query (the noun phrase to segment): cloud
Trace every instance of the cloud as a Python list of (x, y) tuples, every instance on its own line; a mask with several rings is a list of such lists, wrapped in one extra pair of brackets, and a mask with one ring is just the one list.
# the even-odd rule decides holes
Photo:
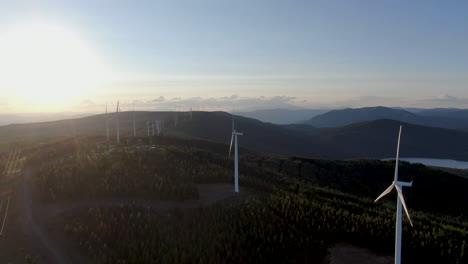
[(460, 99), (454, 96), (452, 96), (448, 94), (444, 94), (439, 96), (436, 98), (432, 100), (437, 101), (456, 101)]
[(93, 106), (95, 105), (94, 101), (93, 101), (90, 99), (85, 99), (81, 101), (80, 104), (81, 106), (88, 107)]
[(161, 96), (157, 98), (152, 100), (152, 102), (156, 103), (160, 103), (165, 101), (165, 97), (163, 96)]
[(436, 97), (388, 97), (368, 96), (356, 97), (341, 101), (337, 101), (334, 105), (331, 104), (327, 107), (338, 108), (342, 108), (353, 107), (351, 108), (374, 106), (401, 107), (416, 108), (468, 108), (468, 98), (454, 96), (447, 94), (443, 94)]
[[(255, 96), (239, 96), (234, 94), (230, 96), (208, 97), (173, 97), (157, 96), (152, 99), (142, 99), (126, 102), (120, 101), (121, 111), (131, 111), (134, 103), (135, 110), (142, 111), (183, 111), (191, 109), (198, 111), (226, 111), (231, 112), (234, 108), (236, 112), (250, 111), (262, 109), (332, 109), (353, 108), (378, 106), (395, 107), (420, 108), (468, 108), (468, 98), (460, 97), (447, 94), (431, 97), (363, 96), (343, 98), (338, 100), (333, 98), (325, 98), (325, 100), (319, 100), (322, 98), (307, 98), (284, 95), (276, 96), (267, 96), (263, 95)], [(80, 106), (82, 111), (104, 112), (105, 105), (94, 103), (91, 99), (86, 99), (81, 102)], [(109, 103), (110, 110), (115, 108), (115, 103)]]
[(422, 100), (426, 102), (431, 106), (429, 107), (447, 107), (460, 108), (464, 108), (468, 107), (468, 98), (449, 95), (450, 94), (442, 94), (435, 98), (427, 98)]
[(282, 108), (294, 109), (299, 108), (297, 104), (302, 104), (307, 101), (303, 99), (298, 100), (296, 97), (286, 96), (273, 96), (269, 97), (265, 96), (249, 97), (241, 97), (237, 95), (231, 95), (233, 96), (221, 97), (193, 97), (185, 98), (177, 97), (166, 99), (163, 95), (155, 99), (147, 101), (135, 101), (135, 106), (141, 109), (156, 110), (180, 110), (192, 108), (196, 110), (215, 111), (219, 110), (224, 111), (232, 111), (233, 106), (238, 111), (252, 110), (257, 109)]

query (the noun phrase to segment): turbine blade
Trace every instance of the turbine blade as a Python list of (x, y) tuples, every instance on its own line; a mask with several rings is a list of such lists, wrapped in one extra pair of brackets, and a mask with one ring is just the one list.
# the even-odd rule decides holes
[(229, 166), (230, 156), (232, 148), (234, 136), (234, 133), (232, 133), (230, 145), (229, 152), (227, 160), (226, 173), (226, 175), (229, 175)]
[(232, 134), (231, 141), (230, 140), (230, 145), (228, 157), (228, 163), (229, 161), (231, 152), (233, 143), (234, 135), (235, 134)]
[(413, 226), (408, 210), (403, 196), (401, 188), (397, 185), (395, 185), (395, 187), (398, 193), (398, 196), (402, 204), (409, 221), (411, 225), (412, 226)]
[(379, 197), (378, 195), (378, 198), (373, 202), (376, 202), (386, 195), (391, 192), (395, 185), (393, 182), (382, 194), (381, 193)]
[(400, 141), (401, 137), (402, 125), (400, 125), (398, 140), (397, 147), (396, 159), (395, 164), (395, 168), (394, 181), (396, 182), (398, 179), (398, 171), (399, 157)]

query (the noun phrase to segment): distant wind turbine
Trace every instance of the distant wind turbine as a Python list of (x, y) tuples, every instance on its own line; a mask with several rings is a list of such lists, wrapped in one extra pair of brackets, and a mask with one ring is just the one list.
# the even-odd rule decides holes
[(150, 134), (149, 121), (146, 121), (147, 129), (147, 135), (149, 138)]
[(119, 123), (118, 112), (119, 114), (119, 101), (117, 102), (116, 115), (116, 126), (117, 140), (117, 144), (120, 144), (120, 138)]
[(402, 187), (411, 187), (413, 182), (404, 182), (398, 181), (398, 170), (399, 156), (400, 140), (401, 136), (402, 126), (400, 126), (397, 149), (395, 168), (394, 181), (375, 201), (376, 202), (389, 193), (395, 188), (398, 194), (397, 199), (396, 229), (395, 242), (395, 264), (401, 264), (401, 250), (402, 228), (402, 205), (404, 209), (410, 223), (412, 227), (413, 226), (402, 192)]
[(233, 142), (234, 140), (234, 171), (235, 187), (234, 189), (237, 194), (239, 192), (239, 188), (238, 181), (239, 183), (238, 176), (238, 147), (237, 136), (240, 136), (244, 134), (236, 131), (234, 127), (234, 115), (232, 115), (232, 133), (228, 157), (228, 164), (229, 162), (230, 156), (232, 148)]
[(160, 135), (161, 125), (161, 124), (160, 120), (156, 120), (157, 135), (158, 137)]
[(106, 104), (106, 110), (105, 114), (106, 120), (106, 131), (107, 141), (109, 141), (109, 119), (108, 115), (107, 102)]
[(133, 136), (136, 137), (136, 124), (135, 115), (134, 106), (134, 102), (133, 104), (133, 108), (132, 106), (133, 112)]

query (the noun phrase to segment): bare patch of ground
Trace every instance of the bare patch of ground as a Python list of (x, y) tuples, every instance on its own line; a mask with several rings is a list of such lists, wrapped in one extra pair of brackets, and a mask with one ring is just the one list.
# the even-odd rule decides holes
[(73, 246), (62, 229), (61, 215), (78, 210), (92, 207), (96, 208), (100, 208), (131, 205), (142, 206), (153, 210), (162, 212), (173, 209), (190, 209), (208, 206), (224, 200), (237, 201), (241, 202), (251, 197), (255, 197), (256, 193), (247, 188), (242, 188), (241, 193), (235, 193), (232, 184), (198, 184), (199, 199), (178, 201), (170, 200), (132, 199), (117, 198), (77, 201), (49, 204), (33, 203), (31, 195), (29, 177), (30, 172), (25, 172), (25, 177), (22, 182), (18, 197), (18, 203), (17, 207), (19, 216), (22, 220), (22, 227), (28, 230), (28, 236), (33, 240), (35, 245), (33, 248), (37, 251), (35, 259), (37, 263), (87, 263), (91, 261), (86, 259), (80, 251)]
[(389, 264), (393, 263), (394, 258), (390, 256), (380, 256), (376, 254), (368, 249), (355, 246), (348, 244), (341, 243), (336, 245), (330, 249), (330, 253), (324, 263), (331, 264)]
[(97, 207), (102, 208), (129, 205), (141, 206), (158, 211), (162, 211), (172, 209), (188, 209), (208, 206), (226, 199), (244, 200), (250, 197), (255, 197), (255, 193), (249, 189), (244, 188), (241, 193), (235, 193), (231, 184), (197, 184), (197, 188), (199, 193), (199, 199), (195, 200), (181, 200), (183, 201), (165, 200), (139, 199), (114, 198), (95, 200), (88, 200), (47, 204), (37, 204), (34, 209), (35, 215), (42, 219), (51, 219), (65, 213), (85, 208)]

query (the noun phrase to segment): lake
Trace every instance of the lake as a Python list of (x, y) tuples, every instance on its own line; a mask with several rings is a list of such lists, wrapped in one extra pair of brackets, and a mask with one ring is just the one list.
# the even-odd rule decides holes
[[(430, 166), (445, 167), (449, 168), (462, 169), (468, 169), (468, 162), (464, 161), (453, 160), (447, 159), (442, 159), (422, 158), (400, 158), (400, 160), (406, 161), (412, 163), (419, 163)], [(394, 160), (394, 158), (388, 158), (386, 159), (382, 159), (385, 160)]]

